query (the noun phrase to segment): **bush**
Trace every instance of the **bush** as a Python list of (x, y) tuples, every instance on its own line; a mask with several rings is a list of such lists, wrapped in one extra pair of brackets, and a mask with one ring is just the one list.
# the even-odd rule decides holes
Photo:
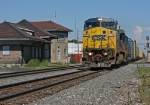
[(16, 65), (11, 65), (12, 68), (19, 68), (19, 65), (15, 64)]
[(75, 64), (76, 62), (77, 64), (76, 60), (72, 59), (74, 60), (71, 60), (71, 63)]
[(40, 61), (37, 59), (31, 59), (27, 64), (26, 66), (29, 67), (38, 67), (40, 65)]
[(49, 67), (50, 65), (49, 66), (50, 62), (47, 60), (42, 60), (42, 61), (39, 66), (42, 67)]
[(59, 61), (56, 63), (59, 65), (63, 65), (63, 62)]

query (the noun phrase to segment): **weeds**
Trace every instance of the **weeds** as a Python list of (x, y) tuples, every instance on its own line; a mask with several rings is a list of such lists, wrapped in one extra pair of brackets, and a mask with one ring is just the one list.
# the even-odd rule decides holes
[(32, 59), (27, 63), (26, 67), (34, 68), (37, 67), (45, 68), (52, 67), (59, 67), (66, 66), (63, 62), (59, 62), (56, 64), (50, 64), (49, 60), (42, 60), (41, 62), (37, 59)]
[(11, 65), (12, 68), (19, 68), (19, 65), (18, 65), (14, 64), (16, 65)]
[(140, 96), (142, 100), (142, 102), (147, 103), (146, 105), (150, 105), (150, 68), (143, 67), (139, 67), (138, 69), (139, 77), (141, 78), (141, 82), (142, 82), (140, 86), (139, 85), (138, 90), (140, 94)]
[(26, 67), (34, 67), (32, 68), (36, 67), (39, 67), (40, 63), (41, 62), (37, 59), (32, 59), (27, 63)]
[(6, 64), (1, 67), (3, 68), (8, 68)]
[(41, 67), (50, 67), (50, 62), (48, 60), (44, 60), (38, 65)]

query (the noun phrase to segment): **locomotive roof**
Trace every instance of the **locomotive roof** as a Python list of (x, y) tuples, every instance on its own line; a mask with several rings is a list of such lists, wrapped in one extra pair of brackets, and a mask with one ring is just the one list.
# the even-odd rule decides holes
[(105, 22), (112, 22), (119, 23), (117, 21), (111, 18), (104, 18), (99, 17), (95, 18), (90, 18), (84, 22), (98, 22), (99, 20), (97, 19), (102, 19), (104, 23)]

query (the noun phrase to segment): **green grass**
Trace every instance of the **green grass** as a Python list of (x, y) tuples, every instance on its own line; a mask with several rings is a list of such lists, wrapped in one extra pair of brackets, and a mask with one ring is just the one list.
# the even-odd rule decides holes
[(16, 65), (11, 65), (12, 68), (19, 68), (19, 65), (15, 64)]
[(38, 65), (41, 67), (50, 67), (50, 62), (48, 60), (44, 60)]
[(25, 67), (34, 68), (38, 67), (43, 68), (57, 67), (61, 67), (68, 66), (67, 64), (63, 64), (62, 62), (58, 62), (57, 64), (52, 64), (48, 61), (50, 60), (42, 60), (41, 62), (37, 59), (31, 59), (27, 64)]
[(3, 68), (8, 68), (6, 64), (1, 67)]
[(138, 90), (140, 94), (140, 96), (141, 98), (143, 103), (147, 103), (144, 105), (150, 105), (150, 68), (143, 67), (139, 67), (138, 70), (139, 77), (141, 78), (141, 82), (142, 82), (140, 86), (139, 85)]
[(41, 62), (37, 59), (32, 59), (27, 63), (26, 67), (34, 67), (32, 68), (36, 67), (39, 67), (40, 63)]

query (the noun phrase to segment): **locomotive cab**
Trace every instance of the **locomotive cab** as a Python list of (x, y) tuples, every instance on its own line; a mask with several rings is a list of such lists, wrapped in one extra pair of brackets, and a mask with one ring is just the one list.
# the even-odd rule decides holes
[(117, 24), (119, 24), (114, 19), (108, 18), (93, 18), (86, 20), (84, 25), (83, 38), (83, 56), (82, 61), (83, 65), (85, 65), (89, 67), (110, 67), (112, 63), (113, 64), (115, 63), (116, 45)]

